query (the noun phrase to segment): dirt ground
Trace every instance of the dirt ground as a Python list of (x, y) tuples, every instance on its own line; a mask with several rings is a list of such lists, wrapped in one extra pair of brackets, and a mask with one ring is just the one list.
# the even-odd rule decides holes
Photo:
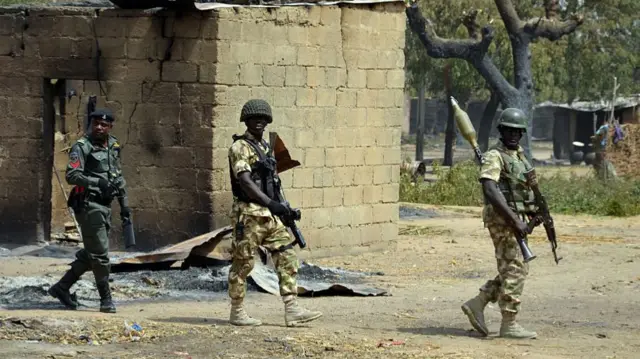
[[(640, 345), (640, 225), (638, 218), (618, 219), (584, 216), (556, 216), (560, 256), (565, 257), (558, 266), (554, 263), (542, 228), (538, 228), (530, 238), (530, 246), (538, 258), (531, 262), (519, 320), (524, 325), (538, 332), (538, 339), (522, 341), (506, 340), (496, 337), (501, 316), (497, 304), (490, 304), (485, 313), (492, 335), (482, 339), (471, 327), (459, 306), (475, 294), (483, 282), (495, 275), (492, 244), (481, 222), (479, 208), (421, 206), (433, 214), (430, 219), (401, 219), (401, 232), (393, 250), (317, 260), (315, 264), (365, 271), (383, 271), (383, 276), (370, 277), (369, 282), (392, 292), (390, 297), (324, 297), (299, 299), (304, 306), (324, 312), (324, 317), (302, 328), (284, 328), (283, 306), (277, 296), (250, 291), (246, 300), (249, 313), (263, 320), (263, 327), (239, 328), (227, 324), (229, 301), (224, 294), (212, 301), (144, 301), (118, 305), (118, 314), (101, 314), (94, 308), (75, 311), (49, 310), (1, 310), (0, 318), (0, 350), (5, 358), (290, 358), (298, 357), (355, 358), (585, 358), (637, 358)], [(0, 258), (0, 276), (44, 274), (60, 275), (69, 261), (31, 257)], [(121, 334), (124, 321), (139, 323), (147, 331), (141, 341), (133, 342)], [(94, 339), (88, 344), (77, 336), (84, 332)], [(8, 316), (18, 325), (6, 327)], [(392, 339), (401, 345), (386, 346)]]

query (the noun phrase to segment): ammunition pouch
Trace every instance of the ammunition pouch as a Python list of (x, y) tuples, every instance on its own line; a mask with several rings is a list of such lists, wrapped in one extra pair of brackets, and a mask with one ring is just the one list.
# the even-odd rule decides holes
[[(233, 136), (234, 140), (243, 139), (247, 142), (258, 155), (258, 160), (252, 165), (250, 178), (266, 196), (275, 201), (279, 201), (279, 196), (280, 182), (276, 172), (277, 164), (276, 160), (272, 155), (272, 151), (266, 142), (262, 143), (270, 150), (266, 154), (258, 145), (254, 140), (241, 136)], [(231, 163), (229, 163), (230, 171), (230, 175), (233, 195), (241, 201), (248, 203), (257, 203), (247, 195), (242, 189), (238, 180), (234, 177), (232, 172)]]
[(508, 205), (515, 211), (518, 213), (530, 213), (536, 211), (536, 204), (534, 195), (532, 191), (519, 184), (515, 185), (511, 184), (512, 190), (510, 191), (507, 184), (501, 181), (498, 186), (503, 195), (507, 201)]

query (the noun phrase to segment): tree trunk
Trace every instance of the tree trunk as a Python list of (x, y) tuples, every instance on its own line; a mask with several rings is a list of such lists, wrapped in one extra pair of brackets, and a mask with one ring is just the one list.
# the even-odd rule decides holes
[(531, 62), (530, 40), (526, 35), (511, 36), (512, 48), (512, 54), (514, 61), (514, 84), (517, 91), (516, 94), (504, 96), (502, 103), (508, 108), (517, 108), (523, 111), (527, 119), (527, 130), (520, 143), (528, 160), (532, 161), (531, 143), (533, 126), (533, 107), (535, 100), (535, 96)]
[(444, 71), (444, 77), (445, 88), (448, 110), (448, 116), (446, 130), (444, 155), (443, 166), (453, 166), (453, 143), (455, 136), (455, 124), (452, 104), (448, 99), (453, 95), (451, 83), (450, 78), (450, 64), (446, 64)]
[(418, 96), (417, 117), (416, 145), (416, 153), (415, 157), (416, 161), (422, 161), (424, 158), (424, 129), (425, 123), (424, 119), (425, 109), (425, 85), (421, 85)]
[(490, 99), (484, 109), (482, 117), (479, 125), (478, 140), (479, 146), (482, 152), (487, 151), (489, 144), (489, 140), (492, 129), (493, 121), (496, 112), (499, 104), (499, 97), (496, 93), (492, 91)]

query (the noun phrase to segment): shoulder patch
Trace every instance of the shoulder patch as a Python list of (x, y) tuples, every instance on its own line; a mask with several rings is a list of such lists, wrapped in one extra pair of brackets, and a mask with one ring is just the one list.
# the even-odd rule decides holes
[(79, 154), (74, 150), (73, 149), (69, 156), (70, 161), (69, 164), (71, 167), (75, 169), (79, 167), (81, 163), (79, 158)]

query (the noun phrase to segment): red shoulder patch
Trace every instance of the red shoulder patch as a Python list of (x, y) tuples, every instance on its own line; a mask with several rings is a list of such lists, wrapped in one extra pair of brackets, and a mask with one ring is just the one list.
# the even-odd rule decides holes
[(75, 160), (75, 161), (70, 162), (70, 166), (75, 169), (79, 167), (80, 166), (80, 162), (79, 160)]

